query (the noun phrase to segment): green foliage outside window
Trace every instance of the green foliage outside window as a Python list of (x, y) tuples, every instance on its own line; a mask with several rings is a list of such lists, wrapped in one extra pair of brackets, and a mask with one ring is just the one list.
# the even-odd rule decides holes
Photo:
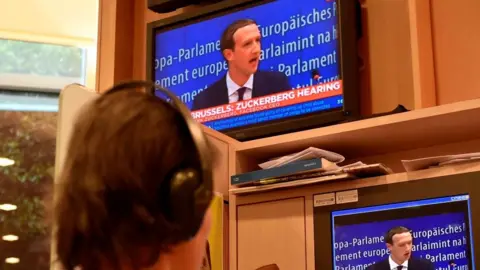
[[(17, 209), (10, 212), (0, 211), (0, 235), (10, 234), (19, 235), (20, 241), (13, 242), (0, 241), (0, 250), (7, 250), (11, 252), (17, 252), (21, 251), (22, 267), (35, 266), (39, 269), (48, 269), (49, 247), (50, 238), (46, 212), (51, 204), (50, 197), (52, 191), (55, 155), (57, 113), (45, 112), (0, 111), (0, 157), (5, 157), (15, 161), (15, 165), (0, 168), (0, 203), (8, 203), (16, 205)], [(11, 267), (0, 262), (0, 268), (5, 267)]]
[(84, 50), (78, 47), (19, 41), (14, 40), (0, 39), (0, 73), (8, 73), (27, 74), (48, 76), (71, 77), (83, 77), (84, 67), (83, 63), (84, 59)]

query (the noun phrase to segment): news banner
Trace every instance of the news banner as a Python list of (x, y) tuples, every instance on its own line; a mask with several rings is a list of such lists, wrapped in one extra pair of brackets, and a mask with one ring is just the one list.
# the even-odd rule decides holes
[(194, 119), (203, 124), (217, 130), (222, 130), (269, 121), (300, 115), (337, 108), (343, 106), (343, 89), (341, 80), (329, 82), (269, 95), (210, 108), (192, 111), (192, 115)]

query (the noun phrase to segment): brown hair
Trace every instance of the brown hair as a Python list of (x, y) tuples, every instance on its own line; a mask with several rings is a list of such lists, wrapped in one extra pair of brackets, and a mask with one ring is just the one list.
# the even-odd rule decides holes
[(85, 109), (75, 123), (71, 139), (68, 146), (68, 152), (55, 194), (54, 215), (56, 250), (59, 263), (68, 270), (73, 269), (77, 266), (91, 270), (100, 269), (104, 266), (120, 269), (120, 262), (129, 264), (134, 269), (152, 265), (162, 252), (167, 252), (169, 247), (182, 241), (184, 236), (181, 230), (170, 221), (169, 203), (165, 199), (169, 181), (165, 181), (175, 170), (198, 162), (198, 157), (195, 153), (195, 147), (181, 114), (159, 98), (136, 91), (132, 89), (104, 95), (98, 98)]
[(250, 19), (241, 19), (236, 21), (235, 21), (228, 26), (224, 31), (222, 34), (220, 41), (220, 48), (222, 55), (226, 49), (230, 49), (233, 50), (235, 46), (234, 35), (237, 30), (246, 26), (254, 24), (257, 24), (254, 20)]
[(399, 234), (410, 232), (412, 231), (407, 228), (402, 226), (399, 226), (392, 228), (386, 233), (385, 238), (385, 242), (392, 245), (393, 243), (393, 239), (394, 235)]

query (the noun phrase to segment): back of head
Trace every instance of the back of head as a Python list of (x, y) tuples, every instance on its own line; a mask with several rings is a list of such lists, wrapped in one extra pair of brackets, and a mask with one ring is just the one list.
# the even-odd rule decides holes
[(169, 181), (165, 181), (176, 170), (199, 162), (193, 141), (180, 113), (163, 101), (153, 96), (138, 92), (133, 89), (101, 96), (88, 106), (76, 121), (68, 148), (68, 154), (63, 167), (55, 197), (54, 220), (56, 227), (56, 249), (59, 262), (68, 270), (80, 265), (84, 269), (101, 269), (103, 264), (108, 264), (114, 269), (120, 269), (119, 262), (124, 261), (129, 263), (133, 269), (154, 263), (160, 253), (168, 251), (169, 247), (185, 239), (181, 228), (168, 220), (172, 214), (169, 207), (169, 202), (163, 199), (169, 195), (164, 194)]

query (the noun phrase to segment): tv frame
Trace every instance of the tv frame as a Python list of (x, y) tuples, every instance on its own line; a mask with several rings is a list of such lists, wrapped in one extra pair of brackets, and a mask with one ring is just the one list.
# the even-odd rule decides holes
[[(313, 208), (315, 254), (315, 269), (332, 269), (334, 263), (333, 252), (333, 229), (331, 213), (336, 211), (405, 202), (444, 197), (463, 195), (469, 195), (470, 205), (470, 224), (469, 233), (473, 231), (471, 241), (476, 244), (480, 243), (480, 184), (477, 179), (480, 179), (480, 172), (470, 172), (470, 173), (451, 175), (425, 179), (362, 188), (358, 190), (358, 202), (317, 207)], [(473, 265), (478, 265), (480, 256), (480, 248), (474, 248), (472, 253), (473, 261)], [(321, 230), (322, 234), (316, 233)]]
[[(340, 59), (340, 72), (343, 84), (343, 108), (337, 108), (281, 119), (218, 131), (240, 141), (245, 141), (305, 130), (359, 119), (360, 115), (360, 93), (357, 46), (358, 28), (357, 12), (356, 8), (358, 4), (356, 0), (337, 0), (339, 22), (338, 26)], [(248, 8), (269, 3), (277, 0), (260, 1), (254, 0), (231, 0), (200, 7), (193, 12), (188, 11), (163, 19), (152, 22), (147, 24), (146, 72), (148, 81), (154, 81), (155, 37), (157, 32), (166, 31), (194, 23), (224, 15)]]

